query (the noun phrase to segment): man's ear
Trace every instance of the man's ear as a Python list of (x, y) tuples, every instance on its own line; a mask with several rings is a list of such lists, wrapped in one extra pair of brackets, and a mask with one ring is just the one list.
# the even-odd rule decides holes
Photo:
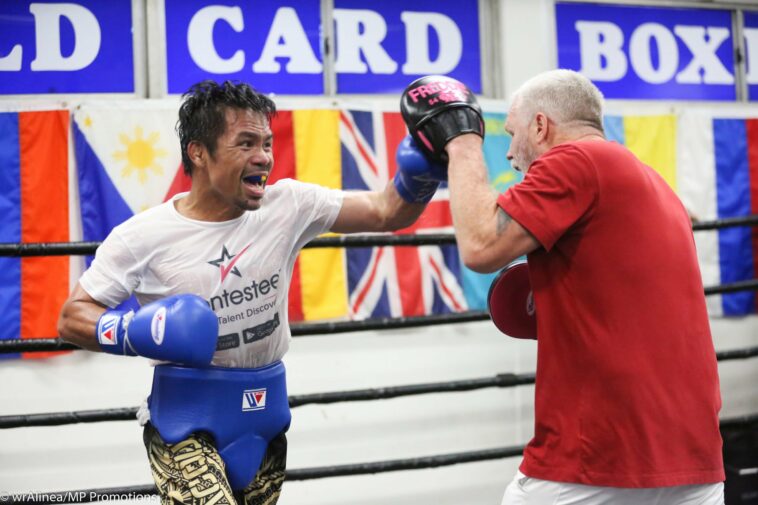
[(204, 145), (197, 141), (192, 141), (188, 144), (187, 149), (188, 155), (194, 166), (198, 167), (202, 167), (205, 165), (208, 154), (206, 149)]
[(550, 133), (550, 128), (551, 126), (548, 117), (542, 112), (536, 113), (533, 123), (535, 130), (535, 134), (537, 142), (540, 143), (544, 142), (547, 140)]

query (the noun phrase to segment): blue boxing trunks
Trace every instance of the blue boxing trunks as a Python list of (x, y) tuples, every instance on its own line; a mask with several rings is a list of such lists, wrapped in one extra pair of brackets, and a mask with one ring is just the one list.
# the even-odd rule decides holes
[(213, 368), (199, 369), (174, 365), (159, 365), (155, 367), (152, 390), (148, 403), (152, 424), (166, 443), (175, 444), (185, 439), (192, 433), (205, 432), (213, 436), (216, 447), (226, 466), (226, 472), (233, 490), (239, 490), (248, 485), (255, 476), (270, 441), (288, 428), (291, 418), (286, 388), (284, 365), (279, 361), (265, 367), (253, 369), (231, 368)]

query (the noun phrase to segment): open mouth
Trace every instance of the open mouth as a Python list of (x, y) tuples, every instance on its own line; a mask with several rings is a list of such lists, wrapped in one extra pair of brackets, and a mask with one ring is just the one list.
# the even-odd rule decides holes
[(243, 180), (247, 185), (254, 186), (262, 189), (265, 185), (269, 175), (263, 174), (255, 174), (257, 175), (252, 175), (244, 177)]
[(264, 191), (265, 186), (268, 178), (268, 174), (254, 174), (242, 178), (243, 183), (249, 193), (249, 196), (253, 198), (262, 198)]

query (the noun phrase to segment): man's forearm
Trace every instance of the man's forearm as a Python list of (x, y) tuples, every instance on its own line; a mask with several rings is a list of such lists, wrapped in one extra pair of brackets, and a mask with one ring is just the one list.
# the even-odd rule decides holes
[(414, 223), (423, 212), (426, 207), (426, 203), (410, 203), (403, 199), (398, 193), (394, 185), (391, 180), (385, 188), (383, 192), (378, 195), (381, 202), (380, 207), (385, 225), (383, 231), (392, 231), (408, 227)]
[(73, 294), (62, 308), (57, 325), (59, 335), (62, 339), (85, 349), (96, 351), (101, 350), (96, 337), (96, 331), (98, 320), (107, 308), (91, 301), (81, 299), (82, 290), (78, 285)]
[(490, 189), (486, 167), (483, 156), (481, 139), (474, 135), (466, 135), (453, 140), (447, 145), (450, 161), (448, 165), (451, 209), (459, 249), (464, 260), (486, 247), (496, 238), (497, 218), (497, 202), (495, 193)]

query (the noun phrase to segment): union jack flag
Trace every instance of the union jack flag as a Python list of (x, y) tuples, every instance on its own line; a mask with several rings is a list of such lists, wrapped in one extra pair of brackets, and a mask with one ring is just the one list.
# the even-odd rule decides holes
[[(347, 251), (349, 301), (349, 312), (352, 319), (411, 316), (467, 311), (467, 303), (463, 291), (460, 259), (455, 246), (422, 246), (418, 247), (396, 247), (352, 248)], [(340, 129), (343, 189), (382, 191), (396, 172), (395, 150), (407, 131), (400, 114), (344, 110), (340, 114)], [(414, 225), (397, 233), (440, 233), (453, 231), (447, 188), (441, 187), (420, 218)]]

